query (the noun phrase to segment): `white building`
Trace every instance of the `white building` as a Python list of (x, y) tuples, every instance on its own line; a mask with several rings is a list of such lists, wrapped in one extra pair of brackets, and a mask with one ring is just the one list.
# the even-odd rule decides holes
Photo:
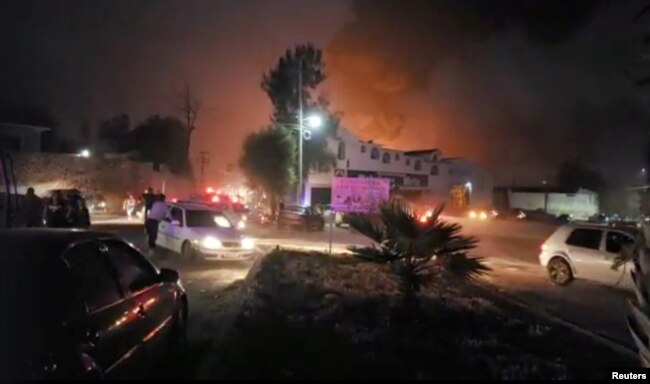
[(329, 148), (336, 157), (335, 169), (324, 170), (312, 169), (305, 184), (305, 204), (330, 203), (332, 177), (373, 177), (390, 178), (393, 192), (406, 196), (427, 198), (439, 202), (448, 202), (453, 188), (464, 188), (467, 192), (470, 204), (485, 204), (491, 202), (493, 185), (488, 175), (469, 161), (459, 158), (444, 158), (442, 152), (438, 149), (403, 151), (385, 148), (375, 143), (362, 141), (344, 129), (340, 128), (336, 138), (328, 143)]
[(50, 131), (50, 128), (45, 127), (8, 123), (0, 123), (0, 148), (4, 151), (18, 153), (30, 153), (41, 152), (43, 140), (43, 133)]

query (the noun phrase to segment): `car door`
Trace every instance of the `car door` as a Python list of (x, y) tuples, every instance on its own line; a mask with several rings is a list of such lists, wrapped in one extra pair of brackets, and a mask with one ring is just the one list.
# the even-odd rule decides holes
[(181, 299), (176, 297), (177, 293), (173, 286), (160, 280), (159, 273), (155, 266), (150, 263), (140, 252), (124, 242), (116, 239), (109, 239), (102, 242), (106, 245), (110, 262), (114, 266), (120, 286), (129, 299), (133, 301), (140, 320), (137, 329), (137, 339), (144, 358), (142, 365), (150, 367), (158, 361), (165, 349), (164, 342), (173, 322), (172, 321), (177, 308), (177, 302)]
[(181, 252), (182, 243), (185, 239), (183, 236), (183, 229), (185, 226), (184, 210), (178, 207), (171, 207), (169, 214), (168, 226), (167, 235), (167, 248), (175, 252)]
[(568, 237), (566, 241), (569, 256), (576, 269), (577, 275), (581, 278), (592, 280), (605, 283), (609, 282), (609, 278), (610, 274), (608, 270), (612, 265), (605, 260), (602, 249), (604, 238), (604, 230), (596, 228), (575, 228)]
[(613, 270), (611, 266), (616, 258), (620, 254), (624, 247), (635, 242), (632, 236), (621, 231), (609, 230), (606, 234), (604, 245), (604, 251), (603, 256), (606, 262), (610, 266), (609, 271), (609, 283), (623, 288), (630, 289), (633, 287), (633, 281), (630, 272), (634, 267), (632, 262), (629, 262), (625, 265), (618, 268), (618, 270)]
[(158, 229), (158, 233), (156, 241), (156, 245), (166, 249), (170, 249), (169, 233), (171, 230), (171, 211), (172, 207), (169, 207), (165, 215), (164, 219), (159, 222)]
[(93, 241), (87, 241), (74, 245), (62, 256), (69, 266), (75, 282), (77, 295), (76, 302), (83, 303), (84, 312), (71, 323), (82, 353), (93, 359), (107, 378), (129, 378), (137, 368), (133, 358), (137, 349), (136, 330), (140, 319), (134, 311), (135, 307), (133, 302), (127, 298), (121, 290), (113, 270), (100, 243)]

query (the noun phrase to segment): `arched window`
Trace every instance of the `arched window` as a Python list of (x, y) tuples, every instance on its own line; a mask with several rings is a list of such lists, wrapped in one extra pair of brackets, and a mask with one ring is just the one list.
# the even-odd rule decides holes
[(434, 166), (431, 166), (430, 174), (433, 175), (438, 175), (439, 173), (438, 166), (436, 165), (432, 165)]
[(365, 145), (361, 145), (360, 150), (361, 153), (365, 153), (366, 151), (366, 147)]
[(405, 161), (406, 166), (409, 166), (411, 162), (412, 161), (408, 158), (406, 158), (406, 163)]
[(379, 159), (379, 150), (376, 148), (372, 148), (371, 153), (371, 159)]
[(338, 159), (340, 160), (344, 160), (346, 156), (345, 151), (345, 143), (341, 141), (338, 146)]
[(382, 155), (382, 163), (386, 163), (386, 164), (390, 163), (391, 159), (390, 153), (386, 152)]
[(414, 165), (414, 169), (419, 171), (420, 169), (421, 171), (421, 162), (420, 160), (416, 160)]

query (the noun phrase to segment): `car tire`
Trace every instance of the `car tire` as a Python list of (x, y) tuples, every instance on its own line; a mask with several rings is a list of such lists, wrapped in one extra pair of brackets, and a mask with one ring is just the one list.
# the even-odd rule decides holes
[(183, 260), (187, 260), (191, 262), (195, 262), (197, 258), (196, 252), (194, 248), (190, 242), (186, 240), (182, 245), (181, 252), (181, 256)]
[(169, 351), (170, 355), (181, 356), (183, 351), (187, 344), (188, 318), (188, 308), (186, 299), (183, 299), (174, 317), (172, 328), (169, 335)]
[(560, 257), (554, 257), (548, 262), (547, 269), (551, 282), (556, 285), (561, 286), (567, 286), (572, 282), (573, 278), (573, 274), (570, 266), (567, 261)]

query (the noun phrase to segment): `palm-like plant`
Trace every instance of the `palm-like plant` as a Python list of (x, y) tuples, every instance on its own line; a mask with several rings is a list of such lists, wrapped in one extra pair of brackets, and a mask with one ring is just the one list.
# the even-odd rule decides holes
[(390, 264), (399, 279), (405, 306), (416, 311), (419, 307), (418, 294), (423, 286), (432, 276), (434, 271), (441, 268), (463, 279), (470, 280), (490, 271), (481, 258), (471, 258), (466, 254), (474, 248), (479, 241), (475, 238), (461, 235), (461, 225), (444, 221), (439, 218), (444, 206), (439, 205), (425, 221), (419, 220), (415, 212), (403, 202), (395, 201), (381, 205), (379, 217), (375, 218), (364, 215), (352, 215), (349, 222), (351, 227), (376, 243), (374, 246), (349, 248), (357, 258), (373, 262)]

